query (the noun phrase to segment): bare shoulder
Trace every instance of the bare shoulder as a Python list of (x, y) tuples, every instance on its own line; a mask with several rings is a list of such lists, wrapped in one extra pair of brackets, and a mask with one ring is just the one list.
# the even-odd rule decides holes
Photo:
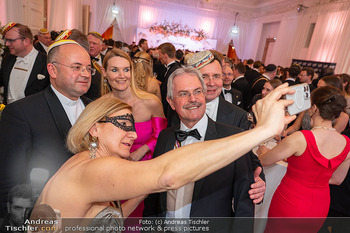
[(291, 148), (296, 148), (297, 151), (296, 151), (295, 155), (301, 155), (305, 150), (307, 145), (306, 140), (302, 132), (300, 131), (298, 131), (294, 133), (285, 138), (281, 143), (282, 143)]
[(156, 95), (144, 92), (144, 94), (145, 98), (142, 100), (144, 104), (152, 113), (152, 117), (164, 117), (162, 104), (158, 97)]

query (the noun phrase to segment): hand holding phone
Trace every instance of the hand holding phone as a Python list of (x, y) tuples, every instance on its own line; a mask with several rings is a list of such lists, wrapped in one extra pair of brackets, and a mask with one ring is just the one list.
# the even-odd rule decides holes
[(308, 85), (309, 84), (303, 83), (304, 84), (293, 85), (295, 86), (290, 86), (291, 89), (295, 90), (295, 93), (291, 95), (286, 94), (285, 99), (292, 100), (295, 102), (293, 104), (288, 106), (287, 109), (289, 115), (294, 115), (306, 110), (311, 107), (311, 102), (310, 97), (311, 99), (310, 93), (310, 89)]

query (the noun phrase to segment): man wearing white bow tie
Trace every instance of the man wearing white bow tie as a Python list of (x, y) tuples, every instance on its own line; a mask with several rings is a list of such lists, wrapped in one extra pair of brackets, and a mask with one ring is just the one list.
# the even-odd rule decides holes
[(11, 22), (4, 27), (2, 32), (5, 40), (5, 45), (9, 47), (10, 54), (4, 58), (0, 71), (0, 86), (4, 86), (4, 103), (10, 103), (41, 91), (45, 89), (49, 84), (49, 78), (46, 64), (47, 56), (38, 52), (33, 46), (33, 36), (31, 31), (27, 26)]

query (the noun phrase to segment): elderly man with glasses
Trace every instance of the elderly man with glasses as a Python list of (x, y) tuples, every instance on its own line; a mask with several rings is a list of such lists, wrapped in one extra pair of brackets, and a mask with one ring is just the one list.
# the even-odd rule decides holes
[(38, 52), (33, 46), (33, 36), (31, 30), (25, 25), (13, 23), (12, 22), (3, 27), (3, 32), (5, 44), (9, 49), (10, 53), (3, 61), (0, 71), (0, 86), (4, 87), (4, 103), (10, 103), (41, 91), (45, 89), (49, 84), (49, 79), (46, 65), (47, 55)]
[(46, 172), (46, 178), (49, 179), (72, 154), (66, 149), (65, 140), (69, 130), (85, 107), (91, 101), (83, 96), (90, 87), (92, 73), (96, 71), (91, 66), (91, 62), (89, 54), (83, 47), (73, 40), (61, 40), (52, 44), (48, 50), (48, 62), (47, 67), (50, 77), (50, 85), (43, 91), (15, 102), (6, 106), (1, 116), (0, 123), (0, 146), (1, 150), (0, 157), (0, 177), (2, 178), (0, 182), (0, 203), (2, 206), (0, 217), (4, 214), (6, 203), (6, 196), (9, 189), (17, 184), (23, 183), (27, 183), (31, 180), (36, 180), (43, 179), (42, 186), (46, 181), (44, 175)]

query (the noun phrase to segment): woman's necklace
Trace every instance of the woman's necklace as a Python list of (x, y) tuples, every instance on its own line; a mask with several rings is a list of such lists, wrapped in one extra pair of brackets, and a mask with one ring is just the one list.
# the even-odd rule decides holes
[(334, 131), (335, 129), (336, 128), (332, 128), (321, 126), (316, 126), (311, 129), (322, 129)]

